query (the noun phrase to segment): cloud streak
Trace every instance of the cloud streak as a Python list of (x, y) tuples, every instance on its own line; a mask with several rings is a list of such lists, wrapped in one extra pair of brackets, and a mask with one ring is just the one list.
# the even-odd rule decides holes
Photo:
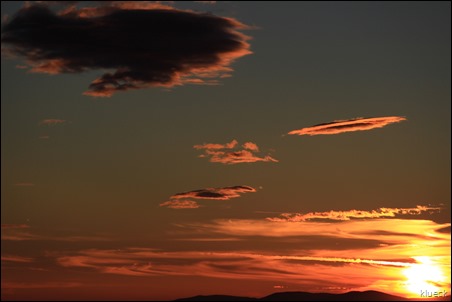
[(244, 143), (242, 146), (243, 149), (236, 148), (238, 143), (235, 139), (229, 143), (225, 144), (219, 144), (205, 143), (201, 145), (192, 146), (196, 149), (200, 150), (204, 150), (204, 154), (203, 154), (198, 157), (205, 157), (209, 158), (209, 162), (213, 162), (227, 164), (249, 163), (258, 162), (279, 162), (269, 155), (263, 156), (259, 156), (255, 153), (259, 152), (259, 147), (255, 143), (249, 142)]
[[(73, 255), (63, 256), (57, 258), (58, 263), (65, 267), (93, 268), (103, 272), (122, 275), (143, 276), (172, 275), (198, 275), (212, 277), (252, 279), (270, 279), (276, 276), (280, 278), (284, 276), (296, 279), (304, 279), (299, 274), (295, 274), (295, 267), (312, 263), (337, 263), (370, 264), (378, 266), (401, 267), (410, 267), (417, 261), (408, 258), (403, 261), (379, 260), (352, 258), (308, 256), (262, 254), (248, 251), (222, 252), (204, 251), (199, 252), (195, 251), (166, 252), (148, 248), (127, 248), (120, 250), (104, 250), (94, 249), (81, 251)], [(290, 262), (295, 265), (290, 270)], [(243, 275), (238, 269), (243, 268)], [(175, 264), (176, 260), (183, 265)], [(273, 263), (273, 268), (267, 265)]]
[(201, 207), (195, 200), (227, 200), (240, 197), (242, 193), (256, 192), (255, 188), (248, 186), (231, 186), (233, 187), (213, 188), (209, 188), (180, 193), (170, 196), (170, 200), (162, 203), (161, 202), (160, 206), (168, 207), (174, 209), (193, 209)]
[(67, 288), (80, 287), (84, 284), (76, 282), (34, 282), (30, 283), (24, 282), (2, 282), (1, 284), (1, 288), (6, 290), (11, 289), (39, 289), (58, 288), (56, 289), (63, 288)]
[(324, 237), (351, 239), (363, 238), (364, 235), (373, 239), (394, 243), (398, 243), (401, 238), (409, 237), (413, 242), (417, 240), (422, 241), (450, 238), (450, 234), (446, 234), (436, 231), (451, 224), (437, 224), (428, 220), (376, 218), (374, 219), (363, 219), (339, 221), (295, 221), (282, 220), (276, 221), (264, 220), (242, 219), (216, 220), (212, 223), (187, 225), (186, 227), (192, 227), (197, 230), (208, 230), (209, 233), (215, 233), (224, 234), (232, 236), (252, 236), (275, 237), (290, 237), (311, 236), (315, 234), (320, 234)]
[[(200, 276), (214, 278), (273, 281), (282, 280), (304, 290), (315, 291), (331, 291), (331, 288), (337, 288), (341, 291), (374, 289), (386, 291), (390, 287), (392, 292), (406, 294), (406, 284), (400, 275), (409, 270), (420, 270), (424, 265), (419, 257), (414, 257), (402, 253), (398, 258), (394, 258), (394, 247), (400, 250), (409, 249), (409, 245), (383, 246), (378, 248), (335, 251), (322, 249), (314, 250), (301, 250), (297, 249), (279, 254), (245, 250), (231, 251), (214, 251), (210, 250), (202, 251), (163, 251), (150, 248), (141, 248), (131, 247), (119, 250), (103, 249), (90, 249), (58, 256), (56, 260), (61, 266), (89, 270), (94, 270), (107, 274), (114, 274), (130, 276)], [(436, 256), (424, 257), (442, 271), (447, 272), (447, 264), (448, 260), (446, 248), (450, 248), (450, 244), (443, 247), (434, 247), (441, 252)], [(447, 289), (450, 285), (450, 278), (444, 277), (436, 281), (437, 285)], [(406, 243), (410, 242), (411, 238), (406, 237)], [(343, 256), (352, 254), (358, 257)], [(319, 283), (326, 287), (319, 287)]]
[(193, 146), (193, 148), (198, 149), (214, 150), (221, 149), (232, 149), (236, 147), (238, 143), (237, 140), (233, 139), (230, 143), (223, 144), (205, 143), (201, 145), (197, 145)]
[[(326, 292), (340, 292), (354, 290), (378, 290), (395, 294), (408, 295), (409, 282), (422, 271), (434, 267), (439, 273), (431, 278), (427, 276), (419, 277), (432, 286), (448, 290), (450, 286), (450, 233), (441, 232), (451, 223), (442, 224), (429, 220), (418, 219), (421, 215), (436, 212), (437, 208), (426, 206), (419, 206), (410, 208), (382, 208), (371, 211), (360, 211), (354, 210), (322, 212), (329, 215), (313, 215), (321, 218), (273, 221), (266, 219), (226, 219), (194, 224), (178, 224), (166, 234), (168, 242), (186, 240), (188, 244), (168, 244), (166, 248), (149, 246), (129, 246), (122, 240), (102, 248), (82, 249), (76, 240), (76, 245), (65, 245), (64, 250), (47, 252), (45, 257), (56, 261), (45, 261), (57, 266), (52, 269), (78, 275), (88, 273), (93, 276), (104, 274), (95, 278), (110, 279), (104, 275), (131, 276), (134, 283), (139, 278), (168, 276), (217, 278), (229, 280), (276, 282), (297, 290)], [(224, 196), (240, 195), (247, 191), (252, 191), (252, 187), (237, 186), (231, 187), (198, 190), (175, 194), (175, 201), (184, 201), (193, 196), (215, 200)], [(6, 254), (3, 258), (4, 264), (12, 268), (29, 266), (29, 260), (39, 264), (39, 257), (31, 258), (13, 256)], [(19, 230), (24, 228), (19, 225), (7, 225), (4, 230)], [(385, 216), (388, 212), (396, 216)], [(220, 192), (222, 196), (211, 194)], [(67, 279), (71, 282), (80, 280)]]
[(30, 226), (26, 224), (2, 224), (1, 226), (2, 230), (5, 229), (18, 229), (29, 228)]
[(97, 3), (97, 7), (77, 7), (83, 4), (65, 6), (58, 12), (54, 11), (56, 7), (46, 3), (25, 5), (19, 12), (4, 24), (2, 31), (3, 50), (10, 55), (23, 57), (28, 64), (31, 72), (54, 74), (67, 73), (78, 73), (97, 70), (108, 71), (92, 82), (84, 94), (99, 97), (108, 97), (120, 91), (147, 88), (155, 86), (170, 87), (187, 84), (217, 84), (219, 78), (228, 77), (232, 71), (231, 63), (241, 57), (250, 53), (249, 37), (239, 31), (249, 27), (232, 18), (221, 17), (209, 14), (177, 9), (157, 3), (107, 1), (103, 3)]
[(30, 226), (25, 224), (2, 224), (2, 228), (1, 239), (3, 241), (52, 241), (73, 242), (77, 242), (94, 241), (99, 242), (106, 241), (110, 241), (111, 239), (105, 236), (96, 235), (94, 236), (65, 235), (42, 235), (35, 232), (30, 231)]
[(355, 219), (362, 218), (377, 218), (394, 217), (397, 215), (419, 215), (425, 212), (438, 212), (443, 208), (437, 207), (421, 206), (419, 205), (414, 208), (380, 208), (377, 210), (368, 211), (362, 210), (334, 211), (320, 212), (312, 212), (304, 214), (302, 213), (284, 213), (279, 216), (281, 217), (270, 217), (265, 219), (275, 222), (281, 222), (285, 221), (292, 222), (307, 221), (315, 219), (321, 219), (345, 221), (355, 218)]
[(14, 186), (21, 187), (30, 187), (35, 186), (35, 184), (30, 182), (20, 182), (22, 183), (17, 183), (13, 184)]
[(13, 255), (2, 255), (1, 257), (1, 261), (14, 262), (25, 263), (29, 263), (33, 262), (33, 259), (29, 257), (25, 257)]
[(60, 119), (45, 119), (41, 121), (40, 120), (39, 125), (54, 126), (52, 125), (62, 124), (66, 122), (66, 120)]
[[(301, 271), (305, 279), (321, 281), (320, 276), (329, 282), (341, 280), (341, 282), (327, 284), (327, 286), (340, 286), (355, 290), (371, 289), (411, 296), (419, 293), (412, 289), (418, 279), (434, 290), (444, 289), (450, 291), (450, 233), (441, 232), (446, 228), (450, 228), (450, 223), (441, 224), (430, 220), (411, 218), (423, 214), (436, 213), (440, 208), (425, 206), (419, 206), (411, 208), (382, 208), (372, 211), (359, 211), (355, 210), (341, 211), (317, 212), (273, 219), (220, 219), (209, 223), (180, 225), (186, 230), (192, 228), (194, 234), (206, 236), (231, 236), (242, 239), (239, 246), (246, 246), (247, 241), (252, 240), (259, 242), (272, 242), (271, 254), (259, 252), (267, 266), (277, 270), (274, 280), (282, 279), (306, 287), (310, 291), (307, 280), (293, 280), (294, 275)], [(244, 261), (243, 265), (229, 265), (238, 271), (252, 267), (252, 261)], [(437, 273), (419, 277), (419, 272), (434, 269)], [(339, 272), (348, 277), (348, 281), (341, 277)], [(249, 254), (257, 256), (253, 253), (243, 252), (244, 257)], [(294, 243), (293, 249), (287, 247)], [(393, 218), (398, 215), (405, 218)], [(381, 274), (378, 278), (374, 278), (376, 274)], [(248, 278), (258, 278), (253, 275)], [(257, 244), (250, 244), (253, 248)], [(313, 281), (312, 285), (319, 284)]]
[(406, 120), (406, 118), (397, 116), (391, 116), (387, 117), (359, 118), (344, 120), (337, 120), (332, 122), (320, 124), (296, 130), (291, 131), (287, 134), (296, 135), (307, 135), (311, 136), (316, 135), (322, 135), (337, 134), (347, 132), (369, 130), (377, 128), (381, 128), (386, 126), (390, 124), (400, 122)]

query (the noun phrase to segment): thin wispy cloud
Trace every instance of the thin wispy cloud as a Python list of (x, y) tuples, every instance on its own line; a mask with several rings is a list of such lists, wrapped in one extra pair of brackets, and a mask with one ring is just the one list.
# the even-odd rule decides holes
[(14, 255), (2, 255), (1, 257), (1, 261), (14, 262), (25, 263), (29, 263), (33, 262), (33, 258), (27, 257), (18, 256)]
[(429, 220), (390, 218), (376, 218), (372, 219), (362, 219), (338, 221), (334, 220), (330, 221), (318, 221), (314, 220), (296, 221), (280, 220), (276, 221), (255, 219), (240, 219), (216, 220), (210, 223), (185, 225), (192, 228), (232, 236), (253, 236), (276, 237), (287, 237), (310, 236), (320, 234), (325, 237), (352, 239), (363, 238), (362, 236), (372, 236), (373, 239), (389, 242), (397, 242), (400, 237), (410, 237), (411, 240), (424, 240), (445, 239), (451, 235), (436, 231), (442, 228), (450, 226), (450, 223), (444, 224), (438, 224)]
[(237, 148), (238, 142), (235, 140), (233, 140), (229, 143), (225, 144), (221, 144), (205, 143), (201, 145), (192, 146), (196, 149), (200, 149), (204, 150), (204, 154), (201, 154), (199, 157), (205, 158), (203, 157), (209, 158), (209, 162), (213, 162), (227, 164), (249, 163), (258, 162), (279, 162), (269, 155), (261, 156), (255, 153), (259, 153), (259, 147), (255, 143), (249, 142), (244, 143), (242, 146), (243, 149)]
[(30, 226), (26, 224), (2, 224), (1, 226), (2, 230), (5, 229), (18, 229), (29, 228)]
[(188, 238), (184, 237), (186, 238), (176, 238), (171, 240), (180, 241), (184, 241), (203, 242), (231, 242), (240, 241), (244, 240), (242, 238), (228, 237), (210, 238), (209, 237), (203, 238)]
[(1, 240), (4, 241), (15, 241), (32, 240), (36, 239), (37, 236), (31, 234), (29, 230), (30, 226), (26, 224), (2, 224), (1, 233)]
[[(122, 275), (143, 276), (174, 275), (193, 275), (213, 277), (251, 279), (268, 279), (270, 276), (276, 278), (288, 277), (295, 272), (295, 267), (312, 263), (338, 263), (371, 264), (379, 266), (398, 267), (408, 267), (417, 262), (410, 258), (403, 259), (406, 261), (390, 261), (354, 258), (307, 256), (265, 254), (248, 251), (218, 252), (212, 251), (184, 251), (176, 252), (160, 251), (150, 248), (128, 248), (120, 250), (104, 250), (94, 249), (81, 251), (73, 255), (56, 257), (59, 264), (66, 267), (80, 267), (96, 269), (103, 272)], [(295, 266), (290, 270), (290, 262)], [(292, 276), (300, 280), (305, 278)], [(177, 265), (175, 260), (184, 265)], [(242, 268), (243, 273), (239, 273)]]
[(2, 26), (2, 50), (10, 55), (24, 57), (29, 66), (31, 72), (54, 74), (110, 70), (92, 82), (84, 94), (99, 97), (108, 97), (118, 92), (155, 86), (170, 87), (187, 84), (217, 84), (220, 78), (230, 76), (232, 69), (230, 65), (237, 59), (250, 53), (249, 37), (239, 31), (249, 28), (233, 18), (223, 17), (186, 10), (181, 10), (158, 3), (135, 1), (98, 1), (94, 7), (83, 3), (55, 6), (52, 1), (38, 4), (27, 4)]
[(44, 119), (39, 122), (39, 125), (52, 126), (59, 124), (67, 123), (66, 122), (66, 120), (60, 119)]
[(205, 144), (197, 145), (193, 146), (193, 148), (198, 149), (215, 150), (220, 149), (232, 149), (236, 147), (238, 143), (238, 141), (234, 139), (230, 142), (225, 144), (204, 143)]
[(200, 207), (200, 206), (196, 201), (186, 200), (169, 200), (171, 201), (167, 201), (160, 204), (160, 206), (165, 207), (167, 207), (173, 209), (195, 209)]
[(199, 208), (200, 206), (195, 200), (227, 200), (240, 197), (242, 193), (256, 192), (255, 188), (248, 186), (231, 186), (233, 187), (213, 188), (209, 188), (180, 193), (175, 194), (170, 196), (170, 200), (162, 203), (159, 205), (162, 206), (167, 207), (175, 209), (190, 209)]
[(2, 227), (1, 240), (4, 241), (23, 241), (34, 240), (38, 240), (42, 239), (42, 237), (32, 233), (29, 231), (13, 228), (9, 228), (3, 229)]
[[(119, 250), (105, 249), (90, 249), (56, 256), (56, 262), (65, 267), (95, 270), (102, 273), (130, 276), (199, 276), (215, 278), (250, 280), (282, 280), (305, 290), (323, 291), (323, 287), (318, 286), (319, 282), (326, 287), (337, 288), (341, 291), (370, 289), (381, 290), (390, 286), (394, 291), (406, 294), (406, 287), (410, 280), (401, 278), (404, 272), (423, 268), (426, 260), (412, 256), (415, 251), (426, 254), (414, 246), (412, 236), (401, 233), (398, 243), (381, 244), (376, 247), (330, 249), (320, 248), (300, 249), (298, 243), (296, 248), (277, 253), (251, 250), (217, 251), (212, 250), (196, 251), (164, 251), (151, 248), (142, 248), (130, 247)], [(430, 247), (428, 260), (440, 270), (436, 284), (445, 288), (450, 287), (450, 277), (446, 277), (449, 260), (450, 241), (445, 237), (433, 239), (434, 244)], [(419, 224), (420, 228), (412, 228), (411, 233), (432, 229)], [(307, 244), (316, 238), (311, 236), (301, 241)], [(364, 240), (368, 235), (362, 234), (360, 239)], [(378, 226), (378, 220), (373, 220), (374, 226)], [(251, 237), (244, 236), (243, 241)]]
[(93, 241), (100, 242), (113, 240), (109, 236), (97, 235), (90, 235), (84, 236), (68, 234), (60, 235), (55, 235), (43, 234), (33, 229), (29, 225), (23, 224), (2, 224), (1, 241), (50, 241), (75, 242), (80, 242)]
[(57, 289), (62, 288), (68, 288), (79, 287), (83, 285), (82, 283), (76, 282), (22, 282), (2, 282), (1, 285), (2, 289), (10, 290), (13, 289), (42, 289), (53, 288)]
[(406, 118), (397, 116), (391, 116), (387, 117), (359, 118), (344, 120), (339, 120), (327, 123), (324, 123), (296, 130), (291, 131), (287, 134), (296, 135), (307, 135), (311, 136), (316, 135), (338, 134), (340, 133), (358, 131), (369, 130), (377, 128), (381, 128), (386, 126), (390, 124), (400, 122), (406, 120)]
[[(70, 249), (48, 252), (46, 257), (53, 258), (58, 266), (69, 269), (73, 272), (90, 272), (136, 277), (183, 276), (262, 281), (284, 280), (284, 285), (307, 291), (329, 291), (372, 290), (388, 291), (407, 295), (407, 288), (414, 279), (414, 272), (433, 267), (439, 272), (434, 277), (425, 276), (425, 282), (434, 282), (435, 286), (448, 290), (450, 283), (450, 235), (441, 231), (445, 228), (450, 227), (450, 223), (439, 223), (424, 219), (418, 219), (420, 214), (437, 213), (438, 208), (429, 206), (419, 206), (410, 208), (382, 208), (371, 211), (342, 211), (320, 212), (329, 214), (312, 215), (303, 219), (274, 221), (267, 219), (230, 219), (216, 220), (206, 223), (176, 224), (176, 228), (181, 229), (183, 236), (177, 239), (177, 232), (169, 232), (168, 240), (191, 242), (181, 249), (171, 250), (170, 245), (166, 248), (124, 246), (120, 248)], [(238, 186), (232, 187), (199, 190), (175, 194), (175, 201), (184, 201), (183, 196), (197, 196), (215, 199), (239, 195), (247, 191), (254, 191), (251, 187)], [(7, 265), (25, 265), (32, 259), (3, 255)], [(22, 229), (21, 225), (4, 225), (6, 229)], [(263, 248), (259, 243), (266, 242), (271, 248)], [(396, 216), (386, 216), (387, 212)], [(314, 216), (319, 218), (309, 219)]]
[(287, 221), (292, 222), (305, 221), (317, 219), (335, 220), (339, 220), (343, 221), (352, 219), (365, 218), (379, 218), (394, 217), (397, 215), (419, 215), (425, 212), (433, 213), (434, 212), (438, 212), (443, 208), (439, 207), (421, 206), (419, 205), (414, 208), (380, 208), (377, 210), (368, 211), (362, 210), (334, 211), (335, 210), (324, 212), (312, 212), (304, 214), (302, 213), (284, 213), (277, 217), (270, 217), (265, 219), (276, 222)]
[(216, 4), (217, 1), (193, 1), (197, 3), (208, 4)]
[(14, 186), (19, 187), (30, 187), (35, 186), (35, 184), (30, 182), (19, 182), (21, 183), (17, 183), (13, 184)]
[[(244, 239), (239, 246), (247, 246), (246, 242), (253, 238), (273, 242), (272, 254), (264, 254), (258, 259), (266, 259), (267, 266), (279, 271), (279, 277), (301, 286), (306, 285), (305, 280), (291, 280), (291, 275), (287, 272), (287, 277), (283, 272), (288, 264), (302, 272), (305, 279), (314, 280), (322, 273), (324, 280), (344, 280), (339, 275), (339, 271), (348, 278), (349, 285), (348, 289), (369, 289), (396, 292), (406, 295), (414, 295), (413, 286), (423, 284), (431, 288), (450, 290), (450, 241), (450, 233), (441, 232), (446, 228), (450, 228), (450, 223), (439, 223), (424, 219), (417, 219), (418, 215), (438, 212), (439, 208), (427, 206), (419, 206), (411, 208), (381, 208), (374, 211), (342, 211), (320, 212), (295, 219), (284, 217), (276, 219), (230, 219), (216, 220), (210, 223), (180, 225), (188, 234), (191, 227), (194, 234), (208, 236), (231, 236)], [(252, 267), (255, 262), (247, 261), (241, 266), (223, 263), (214, 265), (223, 265), (234, 271)], [(419, 277), (412, 272), (430, 271), (433, 267), (436, 273)], [(348, 284), (339, 282), (330, 286), (344, 285)], [(223, 268), (222, 277), (228, 276)], [(384, 273), (374, 280), (375, 274)], [(293, 249), (287, 248), (292, 241)], [(243, 251), (243, 257), (249, 257)], [(275, 253), (278, 249), (281, 245), (280, 251)], [(337, 276), (330, 269), (337, 272)]]

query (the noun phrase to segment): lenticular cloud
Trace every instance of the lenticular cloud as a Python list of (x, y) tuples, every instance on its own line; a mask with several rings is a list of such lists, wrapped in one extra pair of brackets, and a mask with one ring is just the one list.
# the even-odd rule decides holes
[(252, 187), (240, 185), (241, 186), (236, 186), (217, 188), (208, 188), (202, 189), (179, 193), (170, 196), (170, 200), (160, 204), (161, 207), (166, 207), (174, 209), (193, 209), (201, 207), (196, 201), (203, 200), (227, 200), (240, 197), (242, 193), (256, 192), (256, 189)]
[(347, 132), (367, 130), (384, 127), (390, 124), (400, 122), (406, 120), (406, 118), (397, 116), (392, 116), (388, 117), (359, 118), (345, 120), (339, 120), (327, 123), (324, 123), (296, 130), (291, 131), (287, 134), (296, 135), (309, 135), (309, 136), (325, 134), (337, 134)]

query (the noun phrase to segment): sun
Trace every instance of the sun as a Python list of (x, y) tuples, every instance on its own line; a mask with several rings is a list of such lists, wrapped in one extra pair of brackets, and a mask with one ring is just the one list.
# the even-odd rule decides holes
[(444, 289), (439, 285), (446, 281), (446, 277), (441, 269), (441, 267), (432, 261), (431, 257), (427, 256), (419, 256), (417, 257), (413, 257), (417, 262), (404, 270), (403, 274), (407, 277), (406, 289), (411, 293), (418, 295), (423, 291), (434, 292), (438, 292)]

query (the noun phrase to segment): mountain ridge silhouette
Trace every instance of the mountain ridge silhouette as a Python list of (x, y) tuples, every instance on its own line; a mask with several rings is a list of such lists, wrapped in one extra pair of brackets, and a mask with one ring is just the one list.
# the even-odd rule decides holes
[(417, 298), (406, 298), (377, 291), (368, 290), (370, 291), (352, 291), (345, 293), (338, 294), (328, 293), (316, 293), (293, 291), (295, 292), (278, 292), (259, 298), (224, 295), (200, 295), (192, 297), (176, 299), (172, 301), (450, 301), (451, 297), (450, 295), (444, 297), (424, 298), (421, 297)]

